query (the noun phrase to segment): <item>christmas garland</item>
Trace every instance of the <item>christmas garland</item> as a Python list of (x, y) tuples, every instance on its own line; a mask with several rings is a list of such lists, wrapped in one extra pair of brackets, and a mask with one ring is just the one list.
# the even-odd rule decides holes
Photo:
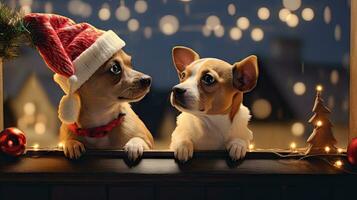
[(26, 25), (23, 20), (24, 13), (12, 9), (7, 6), (3, 3), (0, 2), (0, 58), (7, 59), (11, 59), (17, 57), (19, 54), (19, 47), (22, 45), (28, 45), (33, 46), (30, 33), (26, 27)]

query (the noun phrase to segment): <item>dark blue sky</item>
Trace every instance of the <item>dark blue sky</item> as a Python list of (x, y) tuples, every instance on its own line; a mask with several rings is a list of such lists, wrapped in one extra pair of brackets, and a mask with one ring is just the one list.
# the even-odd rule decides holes
[[(186, 5), (190, 11), (189, 15), (185, 10), (185, 3), (178, 0), (148, 0), (148, 10), (142, 14), (135, 12), (133, 0), (126, 0), (125, 4), (131, 10), (131, 18), (137, 19), (141, 25), (137, 32), (128, 32), (127, 23), (118, 21), (115, 16), (115, 11), (119, 5), (119, 0), (100, 1), (96, 0), (82, 1), (91, 5), (92, 12), (89, 18), (72, 15), (68, 10), (68, 1), (64, 0), (59, 1), (35, 0), (32, 6), (32, 12), (44, 12), (44, 3), (53, 2), (53, 12), (70, 17), (77, 22), (88, 22), (99, 28), (106, 30), (111, 29), (115, 30), (127, 43), (125, 50), (133, 55), (134, 67), (154, 76), (154, 87), (169, 87), (178, 81), (171, 60), (171, 48), (176, 45), (184, 45), (194, 48), (203, 57), (217, 57), (232, 63), (252, 54), (256, 54), (268, 61), (271, 56), (271, 40), (277, 38), (289, 38), (302, 40), (302, 62), (333, 63), (342, 67), (342, 61), (349, 53), (349, 12), (348, 0), (303, 0), (300, 8), (294, 12), (299, 18), (299, 26), (291, 28), (279, 20), (278, 13), (283, 6), (281, 0), (273, 0), (269, 1), (259, 0), (252, 1), (244, 0), (193, 0)], [(217, 15), (225, 29), (225, 33), (222, 38), (218, 38), (213, 35), (204, 37), (199, 27), (205, 24), (206, 20), (209, 15)], [(173, 15), (178, 18), (180, 25), (179, 31), (170, 36), (164, 35), (158, 28), (160, 18), (166, 15)], [(238, 17), (246, 16), (250, 21), (250, 28), (243, 32), (242, 38), (238, 41), (233, 41), (229, 36), (229, 29), (235, 25)], [(98, 17), (98, 12), (104, 3), (109, 3), (112, 17), (106, 21), (101, 21)], [(264, 39), (259, 42), (254, 42), (249, 35), (253, 27), (260, 27), (264, 32)], [(301, 10), (307, 7), (314, 9), (315, 16), (313, 20), (308, 23), (301, 18)], [(264, 22), (257, 17), (257, 10), (264, 6), (270, 10), (270, 18)], [(326, 6), (330, 6), (332, 13), (332, 21), (327, 25), (323, 19), (323, 11)], [(334, 37), (335, 27), (338, 23), (341, 27), (341, 41), (336, 41)], [(153, 31), (152, 38), (146, 39), (143, 33), (144, 27), (151, 27)], [(227, 6), (232, 3), (237, 7), (235, 16), (230, 16), (227, 11)]]

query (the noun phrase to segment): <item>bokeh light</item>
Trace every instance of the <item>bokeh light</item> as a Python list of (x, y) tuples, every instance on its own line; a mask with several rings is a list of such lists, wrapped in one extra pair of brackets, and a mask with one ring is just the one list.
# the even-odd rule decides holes
[(171, 35), (177, 32), (179, 28), (179, 23), (178, 18), (172, 15), (166, 15), (162, 17), (159, 22), (159, 27), (162, 33), (164, 33), (166, 35)]
[(304, 94), (305, 94), (306, 91), (306, 87), (304, 83), (302, 82), (296, 82), (293, 86), (293, 90), (296, 95), (300, 96)]
[(209, 16), (206, 20), (206, 24), (207, 26), (210, 30), (214, 30), (219, 28), (221, 23), (219, 18), (217, 16), (213, 15)]
[(145, 27), (144, 30), (144, 37), (148, 39), (152, 37), (152, 28), (150, 27)]
[(25, 103), (23, 107), (23, 111), (25, 115), (33, 115), (36, 111), (36, 107), (34, 103), (32, 102), (29, 102)]
[(335, 85), (338, 84), (339, 78), (339, 72), (336, 70), (332, 70), (330, 74), (330, 80), (331, 84)]
[(249, 28), (250, 24), (250, 22), (248, 18), (244, 17), (240, 17), (239, 19), (238, 17), (236, 24), (241, 30), (245, 30)]
[(236, 14), (236, 9), (235, 5), (231, 3), (231, 4), (228, 5), (227, 10), (228, 14), (232, 16)]
[(120, 21), (125, 21), (129, 19), (130, 17), (130, 12), (129, 8), (123, 5), (122, 5), (118, 7), (115, 13), (116, 18)]
[(288, 15), (292, 14), (291, 13), (288, 9), (284, 8), (280, 10), (279, 13), (279, 18), (282, 22), (286, 22), (286, 17), (287, 19)]
[(130, 19), (127, 24), (129, 31), (130, 31), (134, 32), (138, 30), (140, 26), (139, 21), (136, 19)]
[(220, 37), (219, 38), (224, 36), (225, 30), (223, 26), (221, 25), (218, 26), (218, 27), (214, 29), (214, 33), (216, 37)]
[(286, 22), (288, 26), (293, 28), (297, 26), (298, 26), (299, 22), (299, 17), (298, 19), (297, 15), (291, 13), (291, 14), (288, 15), (286, 19)]
[(137, 0), (135, 3), (134, 8), (137, 13), (145, 13), (147, 11), (148, 5), (146, 1), (144, 0)]
[(205, 37), (209, 37), (211, 35), (212, 31), (213, 30), (211, 30), (206, 26), (208, 25), (204, 25), (202, 28), (202, 33)]
[(263, 119), (267, 118), (271, 115), (272, 109), (271, 103), (268, 100), (264, 99), (259, 99), (255, 101), (254, 101), (252, 105), (252, 112), (254, 116), (255, 117), (259, 119)]
[(34, 129), (36, 134), (42, 135), (43, 134), (46, 132), (46, 125), (42, 122), (38, 122), (36, 123), (35, 124)]
[(324, 21), (327, 25), (328, 24), (331, 22), (332, 16), (331, 10), (329, 6), (326, 6), (324, 9), (323, 14)]
[(283, 0), (283, 6), (288, 9), (292, 11), (294, 11), (300, 8), (301, 4), (301, 0)]
[(302, 11), (301, 16), (302, 14), (302, 18), (306, 21), (310, 21), (313, 20), (314, 16), (314, 12), (313, 9), (309, 8), (304, 8)]
[(110, 19), (111, 14), (109, 5), (108, 3), (104, 3), (102, 6), (102, 7), (98, 12), (98, 16), (100, 20), (105, 21), (109, 19)]
[(264, 36), (264, 33), (262, 29), (260, 28), (254, 28), (251, 32), (251, 36), (252, 40), (258, 42), (262, 40), (263, 40)]
[(230, 32), (230, 36), (232, 40), (237, 40), (241, 39), (242, 35), (242, 31), (238, 28), (236, 27), (232, 27), (234, 28), (231, 28)]
[(257, 16), (258, 14), (259, 19), (264, 20), (265, 20), (269, 19), (270, 15), (270, 13), (269, 9), (265, 7), (262, 7), (258, 9)]
[(304, 133), (305, 129), (304, 125), (300, 122), (295, 122), (291, 127), (291, 131), (294, 136), (302, 136)]

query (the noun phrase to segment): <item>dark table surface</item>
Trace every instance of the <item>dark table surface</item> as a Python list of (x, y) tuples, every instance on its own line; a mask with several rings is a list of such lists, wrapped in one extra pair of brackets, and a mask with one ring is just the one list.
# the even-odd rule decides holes
[[(185, 181), (190, 180), (212, 182), (222, 181), (226, 182), (239, 180), (244, 181), (251, 180), (251, 177), (261, 178), (266, 177), (270, 177), (269, 181), (274, 181), (274, 179), (281, 181), (304, 181), (307, 176), (314, 176), (328, 180), (332, 177), (346, 181), (350, 180), (356, 180), (357, 176), (353, 175), (356, 171), (348, 165), (344, 155), (336, 155), (312, 157), (304, 157), (300, 155), (287, 155), (283, 153), (283, 157), (274, 153), (268, 152), (248, 152), (244, 160), (237, 162), (232, 162), (227, 156), (226, 152), (221, 151), (207, 152), (197, 152), (192, 160), (184, 164), (177, 163), (173, 157), (173, 153), (168, 151), (154, 151), (144, 152), (143, 158), (134, 164), (126, 159), (125, 151), (90, 151), (78, 160), (69, 160), (63, 156), (63, 152), (59, 151), (29, 151), (23, 156), (17, 159), (13, 159), (5, 157), (1, 157), (0, 162), (0, 181), (5, 182), (44, 182), (48, 183), (67, 182), (129, 182), (138, 180), (143, 181)], [(336, 160), (341, 160), (344, 164), (342, 168), (338, 168), (333, 165)]]

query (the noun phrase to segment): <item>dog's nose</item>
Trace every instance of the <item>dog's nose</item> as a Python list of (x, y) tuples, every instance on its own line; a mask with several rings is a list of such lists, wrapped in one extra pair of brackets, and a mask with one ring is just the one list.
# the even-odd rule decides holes
[(151, 84), (152, 78), (149, 76), (144, 76), (140, 78), (140, 82), (141, 86), (146, 87), (150, 86)]
[(186, 89), (178, 87), (173, 87), (173, 89), (172, 90), (175, 95), (181, 95), (185, 93), (186, 91)]

